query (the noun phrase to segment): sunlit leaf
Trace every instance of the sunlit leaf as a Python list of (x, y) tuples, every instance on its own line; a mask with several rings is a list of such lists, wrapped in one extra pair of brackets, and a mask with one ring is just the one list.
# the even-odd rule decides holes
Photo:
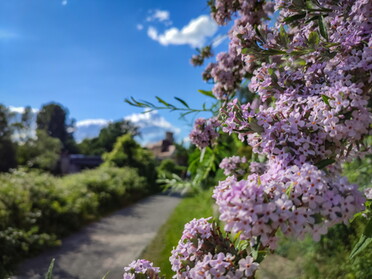
[(199, 90), (197, 91), (202, 94), (210, 97), (215, 98), (215, 97), (212, 92), (213, 91)]
[(154, 97), (158, 100), (158, 101), (166, 106), (172, 106), (170, 104), (164, 101), (164, 100), (157, 96)]

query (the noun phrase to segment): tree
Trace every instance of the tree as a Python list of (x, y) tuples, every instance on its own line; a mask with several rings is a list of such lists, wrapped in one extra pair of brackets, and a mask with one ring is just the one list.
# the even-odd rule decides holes
[(54, 138), (50, 136), (43, 130), (37, 130), (36, 132), (37, 138), (31, 138), (24, 143), (18, 146), (17, 155), (18, 164), (33, 168), (36, 168), (52, 172), (55, 172), (59, 162), (62, 144), (58, 138)]
[(80, 153), (88, 155), (101, 155), (105, 152), (110, 152), (113, 148), (115, 143), (119, 137), (128, 134), (135, 136), (139, 135), (138, 127), (134, 126), (130, 121), (126, 120), (116, 121), (111, 123), (100, 131), (99, 136), (91, 139), (85, 139), (78, 145)]
[(71, 153), (76, 153), (77, 149), (72, 133), (73, 129), (73, 121), (70, 121), (70, 123), (67, 123), (67, 117), (68, 113), (67, 109), (60, 105), (56, 103), (50, 103), (43, 106), (39, 112), (37, 116), (37, 129), (46, 131), (49, 136), (59, 139), (62, 144), (64, 150), (66, 150)]
[(0, 104), (0, 159), (1, 157), (0, 164), (0, 172), (8, 171), (11, 167), (12, 168), (16, 167), (16, 148), (14, 144), (11, 139), (12, 132), (12, 128), (9, 124), (9, 120), (10, 114), (9, 110), (4, 106)]
[(126, 134), (117, 138), (115, 145), (111, 152), (105, 153), (103, 155), (104, 163), (106, 165), (113, 165), (117, 167), (122, 167), (126, 166), (131, 167), (138, 169), (138, 173), (142, 176), (146, 176), (148, 183), (154, 184), (156, 179), (155, 160), (153, 154), (148, 150), (141, 147), (133, 138), (132, 134)]

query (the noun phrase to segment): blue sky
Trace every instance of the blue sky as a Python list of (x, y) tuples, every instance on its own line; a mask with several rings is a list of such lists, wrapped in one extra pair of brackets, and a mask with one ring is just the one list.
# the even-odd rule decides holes
[[(28, 105), (38, 109), (43, 104), (53, 101), (60, 103), (69, 109), (70, 116), (78, 121), (86, 121), (92, 119), (117, 120), (129, 115), (140, 113), (140, 109), (132, 107), (122, 101), (127, 97), (132, 96), (136, 98), (153, 101), (155, 95), (170, 100), (174, 95), (185, 99), (191, 106), (198, 107), (207, 98), (196, 91), (200, 89), (209, 89), (210, 85), (205, 84), (201, 78), (202, 68), (196, 68), (190, 65), (189, 59), (195, 52), (195, 47), (212, 41), (219, 35), (227, 32), (223, 29), (218, 29), (209, 17), (209, 11), (205, 0), (155, 0), (0, 0), (0, 102), (8, 106), (21, 107)], [(186, 122), (178, 120), (177, 113), (158, 112), (172, 125), (180, 129), (179, 139), (186, 136), (189, 130)], [(226, 48), (226, 41), (217, 47), (217, 51)]]

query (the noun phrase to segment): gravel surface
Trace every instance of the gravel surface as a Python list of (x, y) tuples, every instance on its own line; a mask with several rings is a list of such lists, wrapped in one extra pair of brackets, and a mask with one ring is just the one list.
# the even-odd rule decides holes
[(157, 231), (165, 222), (172, 211), (180, 201), (180, 198), (162, 195), (155, 195), (140, 201), (134, 205), (116, 212), (110, 216), (104, 218), (100, 221), (89, 225), (80, 231), (64, 239), (61, 247), (51, 249), (37, 257), (27, 260), (20, 265), (16, 276), (12, 277), (14, 279), (34, 279), (43, 278), (48, 268), (50, 261), (55, 258), (54, 274), (53, 279), (100, 279), (109, 271), (107, 279), (122, 279), (123, 268), (139, 256), (142, 251), (155, 235)]

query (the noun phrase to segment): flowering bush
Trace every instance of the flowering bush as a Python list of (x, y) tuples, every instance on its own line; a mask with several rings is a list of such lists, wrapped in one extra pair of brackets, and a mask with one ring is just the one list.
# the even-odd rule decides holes
[[(363, 156), (371, 151), (365, 139), (370, 133), (372, 121), (371, 107), (372, 69), (372, 2), (368, 0), (294, 0), (290, 1), (238, 0), (210, 0), (212, 15), (218, 24), (223, 25), (234, 19), (229, 35), (230, 41), (228, 51), (217, 55), (216, 62), (207, 65), (202, 79), (215, 83), (211, 93), (200, 91), (217, 99), (219, 107), (217, 118), (197, 120), (190, 136), (191, 141), (199, 148), (213, 147), (220, 132), (238, 135), (239, 139), (251, 146), (254, 154), (267, 158), (265, 163), (252, 162), (249, 171), (242, 172), (238, 165), (243, 162), (237, 157), (227, 158), (222, 161), (220, 166), (228, 177), (215, 188), (214, 195), (227, 236), (222, 236), (207, 219), (194, 220), (187, 225), (178, 246), (172, 253), (171, 259), (176, 278), (254, 278), (255, 271), (267, 252), (275, 249), (279, 230), (285, 235), (301, 238), (308, 233), (317, 241), (331, 226), (342, 222), (347, 224), (354, 215), (364, 209), (365, 197), (356, 187), (341, 176), (341, 163)], [(247, 89), (253, 96), (252, 102), (241, 102), (237, 96), (245, 81), (249, 81)], [(198, 58), (191, 61), (198, 66), (208, 56), (199, 51)], [(238, 242), (228, 242), (233, 235)]]

